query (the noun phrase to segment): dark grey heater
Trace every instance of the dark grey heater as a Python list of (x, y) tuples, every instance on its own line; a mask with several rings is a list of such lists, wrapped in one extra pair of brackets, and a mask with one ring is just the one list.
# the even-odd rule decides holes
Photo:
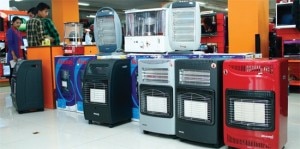
[(215, 147), (219, 147), (223, 145), (223, 131), (222, 127), (223, 123), (222, 118), (222, 67), (223, 60), (195, 59), (184, 59), (175, 61), (176, 101), (176, 136), (182, 139), (206, 144), (211, 145)]
[(43, 87), (42, 70), (42, 64), (41, 60), (21, 60), (23, 61), (18, 61), (13, 72), (13, 76), (11, 81), (12, 87), (12, 98), (13, 104), (17, 111), (20, 113), (36, 111), (43, 111), (44, 109)]
[(90, 124), (96, 122), (109, 125), (109, 127), (113, 127), (116, 124), (132, 120), (131, 119), (131, 86), (130, 65), (130, 61), (126, 59), (106, 59), (102, 60), (94, 60), (89, 62), (86, 68), (83, 79), (83, 87), (84, 109), (84, 115), (85, 119), (89, 121)]

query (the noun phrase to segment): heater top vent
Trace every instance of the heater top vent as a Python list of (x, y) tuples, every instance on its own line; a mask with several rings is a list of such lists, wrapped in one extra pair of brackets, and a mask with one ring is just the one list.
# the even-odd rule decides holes
[(272, 65), (267, 64), (265, 65), (261, 64), (257, 65), (253, 64), (255, 65), (230, 65), (230, 68), (237, 71), (246, 72), (264, 73), (274, 74), (272, 73), (274, 73), (274, 66)]

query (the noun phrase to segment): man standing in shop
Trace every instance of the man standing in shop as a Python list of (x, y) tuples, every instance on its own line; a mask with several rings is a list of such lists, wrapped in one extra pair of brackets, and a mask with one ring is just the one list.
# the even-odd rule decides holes
[(55, 27), (51, 19), (47, 18), (42, 18), (42, 20), (44, 27), (45, 31), (45, 35), (47, 35), (52, 39), (51, 41), (51, 45), (58, 45), (60, 44), (60, 40), (58, 32)]
[(34, 7), (30, 8), (27, 12), (28, 16), (29, 14), (30, 19), (35, 17), (36, 13), (36, 9), (37, 8)]
[(37, 5), (36, 10), (37, 13), (35, 17), (29, 20), (26, 25), (27, 31), (27, 35), (28, 45), (29, 47), (34, 46), (42, 46), (42, 41), (47, 38), (51, 40), (49, 41), (53, 41), (53, 38), (50, 37), (45, 34), (44, 25), (42, 19), (42, 18), (46, 18), (48, 15), (48, 11), (49, 13), (50, 6), (42, 2)]

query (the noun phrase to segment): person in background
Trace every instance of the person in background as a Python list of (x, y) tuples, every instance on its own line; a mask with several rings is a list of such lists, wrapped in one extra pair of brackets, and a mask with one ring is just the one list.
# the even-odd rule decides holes
[(8, 62), (10, 67), (10, 72), (9, 81), (11, 84), (11, 79), (14, 66), (14, 65), (19, 59), (23, 59), (23, 51), (22, 46), (23, 48), (23, 42), (21, 33), (18, 29), (20, 26), (22, 22), (21, 18), (17, 17), (19, 16), (14, 16), (12, 20), (12, 24), (10, 28), (8, 29), (6, 34), (6, 38), (8, 45), (7, 62)]
[(27, 13), (30, 18), (31, 19), (35, 17), (36, 13), (36, 9), (37, 8), (34, 7), (30, 8), (27, 12)]
[(201, 30), (202, 33), (212, 33), (216, 31), (216, 27), (213, 23), (212, 18), (208, 17), (204, 17), (206, 18), (203, 18), (203, 24)]
[(29, 47), (34, 46), (42, 46), (42, 42), (45, 38), (49, 38), (51, 42), (52, 41), (54, 40), (50, 38), (52, 37), (46, 36), (43, 23), (42, 18), (46, 18), (48, 15), (48, 11), (50, 8), (50, 6), (42, 2), (36, 6), (36, 16), (28, 21), (26, 25), (27, 31), (26, 29), (27, 35), (28, 45)]
[(59, 34), (51, 19), (47, 18), (42, 18), (42, 20), (44, 27), (45, 35), (49, 36), (49, 38), (50, 36), (52, 40), (53, 39), (51, 42), (51, 45), (60, 45), (60, 41)]

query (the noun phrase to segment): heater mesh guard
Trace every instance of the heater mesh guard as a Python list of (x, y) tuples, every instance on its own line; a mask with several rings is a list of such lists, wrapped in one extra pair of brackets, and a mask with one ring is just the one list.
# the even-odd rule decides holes
[(226, 113), (226, 124), (229, 126), (244, 129), (250, 130), (273, 131), (275, 128), (275, 95), (273, 91), (259, 91), (239, 90), (235, 90), (227, 89), (225, 97)]
[[(87, 102), (94, 102), (100, 104), (107, 105), (108, 103), (108, 81), (106, 80), (102, 80), (100, 81), (88, 82), (84, 82), (83, 87), (83, 91), (84, 101)], [(92, 97), (93, 99), (90, 98)]]
[(202, 86), (210, 86), (211, 75), (210, 70), (205, 70), (187, 69), (180, 69), (179, 72), (179, 84), (184, 85)]
[(173, 18), (173, 23), (172, 21), (173, 27), (172, 25), (173, 31), (173, 35), (172, 37), (174, 42), (194, 42), (195, 40), (195, 36), (194, 38), (195, 32), (195, 18), (194, 20), (195, 13), (193, 9), (189, 8), (173, 8), (172, 16)]
[(173, 88), (169, 86), (164, 86), (146, 85), (140, 85), (140, 112), (143, 114), (153, 116), (167, 118), (169, 118), (173, 117)]
[(95, 19), (95, 23), (99, 25), (100, 28), (96, 30), (95, 36), (98, 36), (96, 37), (95, 37), (100, 46), (105, 45), (112, 45), (116, 44), (116, 34), (114, 18), (113, 16), (101, 16), (103, 17), (98, 17)]
[(213, 115), (214, 109), (214, 91), (210, 90), (202, 90), (196, 89), (198, 90), (192, 89), (178, 89), (176, 97), (177, 107), (177, 114), (178, 118), (183, 120), (196, 122), (199, 123), (208, 124), (210, 125), (214, 123), (214, 113)]
[(160, 83), (168, 83), (169, 81), (169, 72), (168, 68), (143, 68), (141, 74), (142, 74), (141, 78), (142, 77), (143, 82)]

